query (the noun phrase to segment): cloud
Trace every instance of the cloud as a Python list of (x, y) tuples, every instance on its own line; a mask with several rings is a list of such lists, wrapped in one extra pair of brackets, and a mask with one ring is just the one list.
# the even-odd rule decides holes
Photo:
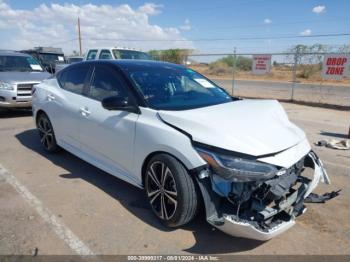
[(268, 18), (265, 18), (264, 20), (264, 24), (271, 24), (272, 22), (272, 20)]
[(161, 8), (164, 6), (152, 3), (147, 3), (139, 7), (139, 11), (149, 15), (155, 15), (161, 13), (160, 7)]
[(192, 29), (192, 27), (189, 19), (185, 19), (184, 24), (178, 28), (182, 29), (181, 30), (187, 31)]
[(304, 31), (300, 32), (300, 35), (304, 36), (308, 36), (311, 35), (312, 32), (311, 29), (305, 29)]
[(326, 7), (322, 5), (318, 5), (318, 6), (313, 7), (312, 12), (316, 13), (317, 14), (324, 13), (326, 11)]
[[(77, 18), (80, 17), (81, 26), (82, 44), (84, 50), (98, 46), (119, 46), (130, 47), (145, 50), (153, 49), (178, 48), (193, 48), (193, 43), (187, 40), (182, 36), (179, 28), (173, 27), (162, 27), (158, 25), (150, 23), (149, 17), (161, 13), (161, 5), (151, 3), (147, 3), (135, 9), (126, 4), (118, 5), (101, 5), (87, 4), (83, 5), (67, 4), (42, 4), (31, 10), (26, 10), (14, 9), (8, 4), (0, 0), (0, 38), (4, 41), (0, 41), (0, 49), (18, 49), (31, 48), (35, 46), (46, 46), (51, 45), (57, 47), (62, 47), (65, 52), (69, 54), (74, 50), (78, 50), (77, 33)], [(150, 41), (123, 41), (118, 39), (136, 40), (141, 39)], [(190, 23), (185, 21), (185, 25), (190, 25)], [(181, 41), (166, 41), (175, 39)]]

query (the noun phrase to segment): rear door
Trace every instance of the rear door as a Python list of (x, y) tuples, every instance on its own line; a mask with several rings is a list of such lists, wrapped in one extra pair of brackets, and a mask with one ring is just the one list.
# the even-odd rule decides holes
[(59, 144), (68, 149), (71, 149), (75, 151), (80, 149), (79, 128), (79, 121), (81, 121), (82, 107), (84, 98), (83, 94), (86, 90), (87, 84), (90, 78), (92, 65), (83, 65), (71, 66), (71, 67), (61, 71), (57, 76), (58, 87), (47, 92), (47, 99), (49, 104), (48, 109), (49, 116), (54, 116), (52, 120), (57, 138)]
[(133, 159), (134, 142), (136, 122), (138, 118), (138, 114), (123, 111), (115, 110), (110, 111), (103, 108), (101, 103), (102, 99), (111, 96), (118, 96), (133, 99), (126, 84), (118, 71), (110, 66), (106, 65), (97, 64), (93, 71), (87, 98), (84, 99), (83, 107), (86, 111), (86, 115), (81, 115), (80, 126), (80, 138), (82, 150), (92, 158), (88, 160), (108, 172), (132, 183), (140, 184), (138, 180), (131, 175)]

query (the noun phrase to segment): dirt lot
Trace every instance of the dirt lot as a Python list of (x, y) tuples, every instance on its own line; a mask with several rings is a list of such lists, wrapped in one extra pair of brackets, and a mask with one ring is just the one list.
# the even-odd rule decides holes
[[(315, 150), (323, 160), (333, 183), (327, 189), (324, 185), (319, 187), (319, 192), (343, 188), (340, 196), (325, 204), (308, 204), (308, 211), (298, 219), (297, 223), (292, 229), (280, 236), (267, 242), (260, 242), (232, 237), (210, 227), (204, 220), (203, 214), (197, 218), (190, 224), (177, 230), (168, 230), (159, 223), (147, 207), (143, 191), (107, 174), (66, 152), (49, 156), (42, 150), (30, 114), (26, 113), (0, 113), (0, 254), (69, 254), (89, 252), (96, 254), (198, 254), (202, 253), (223, 254), (349, 254), (350, 240), (350, 188), (350, 151), (339, 151), (315, 146)], [(291, 119), (306, 131), (311, 143), (323, 138), (343, 138), (348, 131), (350, 118), (349, 112), (287, 104), (283, 104)]]

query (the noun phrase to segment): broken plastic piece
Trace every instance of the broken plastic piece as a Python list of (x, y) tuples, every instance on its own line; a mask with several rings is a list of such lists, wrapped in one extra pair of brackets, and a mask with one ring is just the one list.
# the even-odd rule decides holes
[(319, 195), (314, 193), (310, 193), (308, 197), (306, 198), (304, 202), (307, 203), (324, 203), (329, 200), (338, 196), (341, 190), (337, 190), (339, 191), (334, 191), (326, 193), (322, 195)]
[(329, 140), (321, 140), (314, 144), (318, 146), (323, 146), (334, 149), (343, 150), (350, 150), (350, 141), (346, 140), (348, 139), (340, 140), (333, 139)]

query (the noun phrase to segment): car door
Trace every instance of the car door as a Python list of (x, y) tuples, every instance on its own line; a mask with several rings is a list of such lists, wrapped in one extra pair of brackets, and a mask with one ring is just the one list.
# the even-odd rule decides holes
[(53, 125), (59, 145), (60, 145), (70, 151), (75, 151), (80, 150), (79, 123), (82, 120), (81, 115), (81, 111), (84, 97), (82, 95), (87, 86), (92, 67), (88, 65), (78, 65), (76, 66), (72, 66), (60, 72), (57, 76), (57, 84), (56, 88), (51, 88), (47, 90), (47, 96), (48, 104), (47, 108), (49, 117), (52, 117), (51, 121)]
[(80, 138), (82, 151), (90, 157), (89, 161), (104, 170), (129, 182), (140, 184), (138, 180), (131, 175), (133, 160), (133, 148), (135, 133), (136, 122), (138, 118), (138, 114), (116, 110), (107, 110), (102, 107), (101, 101), (105, 98), (111, 96), (118, 96), (133, 99), (125, 83), (117, 70), (109, 66), (96, 64), (92, 74), (88, 94), (88, 98), (84, 99), (83, 109), (85, 110), (85, 114), (81, 114), (80, 129)]

